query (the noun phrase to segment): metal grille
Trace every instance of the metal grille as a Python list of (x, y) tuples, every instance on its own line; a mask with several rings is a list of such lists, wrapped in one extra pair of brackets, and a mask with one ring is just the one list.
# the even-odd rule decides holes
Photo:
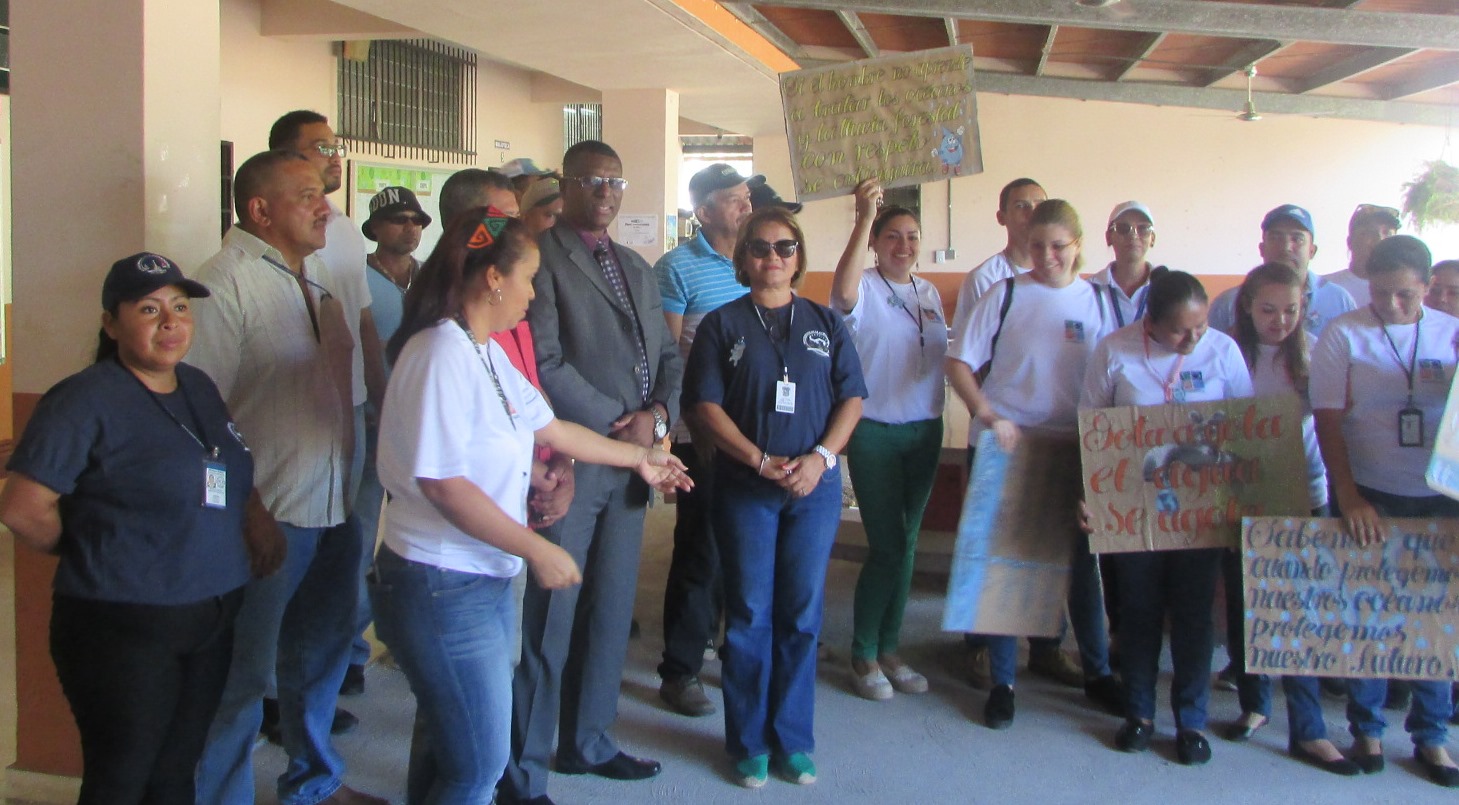
[(594, 103), (582, 103), (580, 104), (566, 104), (563, 108), (563, 120), (564, 152), (579, 142), (586, 140), (602, 140), (602, 105)]
[(377, 40), (369, 43), (368, 54), (363, 60), (346, 57), (350, 48), (341, 48), (338, 83), (339, 115), (337, 133), (357, 153), (370, 153), (386, 157), (466, 164), (473, 163), (476, 152), (476, 89), (477, 55), (472, 51), (430, 40)]

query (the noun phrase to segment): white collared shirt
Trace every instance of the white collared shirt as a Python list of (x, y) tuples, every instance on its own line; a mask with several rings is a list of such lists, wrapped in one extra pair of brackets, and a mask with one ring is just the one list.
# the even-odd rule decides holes
[(339, 289), (329, 286), (332, 293), (344, 300), (346, 310), (354, 309), (355, 313), (345, 318), (356, 346), (352, 361), (353, 403), (358, 406), (367, 400), (363, 363), (363, 350), (357, 347), (361, 344), (359, 328), (360, 322), (359, 310), (370, 307), (371, 298), (366, 277), (367, 268), (365, 243), (361, 229), (331, 200), (326, 199), (330, 210), (330, 217), (326, 229), (326, 245), (316, 253), (329, 269)]

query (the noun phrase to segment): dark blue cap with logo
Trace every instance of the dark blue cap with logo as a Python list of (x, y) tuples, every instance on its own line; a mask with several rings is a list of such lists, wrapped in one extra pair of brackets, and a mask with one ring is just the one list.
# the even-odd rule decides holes
[(122, 302), (130, 302), (144, 297), (160, 288), (175, 285), (183, 289), (191, 299), (211, 296), (209, 289), (200, 283), (185, 278), (180, 268), (169, 259), (156, 253), (142, 252), (119, 260), (113, 264), (104, 282), (102, 293), (102, 305), (104, 310), (112, 311)]

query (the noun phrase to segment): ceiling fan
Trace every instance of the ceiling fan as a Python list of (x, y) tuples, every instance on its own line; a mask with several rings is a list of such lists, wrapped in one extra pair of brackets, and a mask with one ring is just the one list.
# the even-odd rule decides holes
[(1257, 110), (1253, 101), (1252, 88), (1252, 82), (1257, 73), (1257, 68), (1254, 62), (1245, 69), (1246, 80), (1246, 99), (1243, 111), (1236, 116), (1239, 121), (1252, 122), (1261, 120), (1262, 116)]

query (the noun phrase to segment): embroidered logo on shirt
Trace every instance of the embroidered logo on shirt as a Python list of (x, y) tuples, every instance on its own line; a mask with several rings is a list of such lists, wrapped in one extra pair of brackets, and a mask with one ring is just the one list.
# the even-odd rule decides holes
[(813, 330), (805, 333), (803, 337), (803, 343), (807, 350), (824, 357), (829, 357), (830, 347), (830, 340), (827, 334), (821, 331)]
[(731, 364), (737, 367), (743, 356), (746, 344), (744, 337), (740, 337), (734, 344), (730, 352), (729, 359)]
[(934, 323), (939, 322), (942, 320), (941, 312), (933, 308), (924, 307), (921, 310), (923, 317), (926, 321)]
[(1183, 391), (1192, 392), (1204, 391), (1204, 384), (1203, 373), (1200, 371), (1181, 371), (1179, 378), (1179, 388)]
[(1081, 344), (1085, 342), (1085, 332), (1083, 322), (1072, 320), (1066, 320), (1064, 324), (1064, 341), (1071, 343), (1077, 343)]
[(1418, 367), (1418, 376), (1420, 381), (1425, 382), (1441, 382), (1445, 379), (1441, 361), (1437, 359), (1420, 359), (1417, 361)]

